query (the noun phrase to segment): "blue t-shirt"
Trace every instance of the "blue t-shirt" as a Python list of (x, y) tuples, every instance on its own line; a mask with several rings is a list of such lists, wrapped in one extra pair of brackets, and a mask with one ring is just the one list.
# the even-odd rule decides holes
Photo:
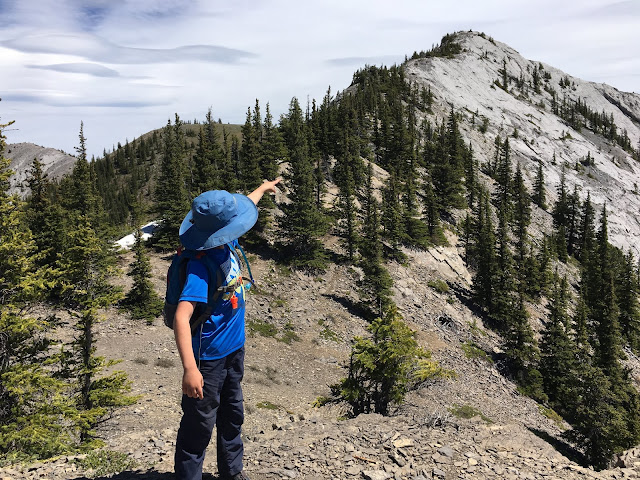
[[(224, 279), (224, 284), (228, 285), (234, 281), (239, 282), (234, 294), (238, 298), (237, 308), (233, 309), (230, 299), (231, 293), (224, 293), (209, 319), (202, 323), (191, 339), (195, 358), (205, 360), (214, 360), (222, 358), (242, 347), (245, 341), (245, 306), (244, 289), (240, 280), (241, 271), (236, 256), (232, 254), (226, 245), (223, 249), (211, 249), (204, 251), (215, 263), (220, 265)], [(208, 282), (216, 279), (210, 279), (207, 267), (195, 258), (187, 264), (187, 278), (179, 300), (203, 303), (207, 304), (208, 290)]]

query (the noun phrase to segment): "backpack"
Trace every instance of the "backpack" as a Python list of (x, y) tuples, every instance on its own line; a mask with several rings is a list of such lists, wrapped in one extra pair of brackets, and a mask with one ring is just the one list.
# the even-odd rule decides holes
[[(203, 251), (188, 250), (180, 248), (174, 256), (167, 272), (167, 286), (163, 311), (164, 323), (167, 327), (173, 329), (177, 307), (185, 283), (188, 262), (193, 259), (201, 261), (209, 273), (207, 304), (198, 304), (190, 319), (190, 324), (192, 336), (203, 322), (207, 320), (218, 305), (224, 294), (235, 290), (237, 286), (235, 282), (229, 285), (224, 285), (225, 277), (219, 265)], [(227, 245), (231, 253), (236, 258), (238, 265), (242, 266), (234, 245), (230, 243)], [(241, 252), (250, 275), (250, 284), (254, 284), (249, 265), (242, 248), (235, 243)], [(245, 278), (240, 276), (241, 281)]]

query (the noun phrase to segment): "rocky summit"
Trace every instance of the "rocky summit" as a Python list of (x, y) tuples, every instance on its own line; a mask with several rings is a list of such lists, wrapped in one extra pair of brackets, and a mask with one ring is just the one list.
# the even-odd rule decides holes
[[(598, 212), (605, 203), (610, 207), (610, 241), (624, 250), (632, 249), (636, 258), (640, 255), (640, 180), (640, 164), (626, 151), (585, 127), (578, 131), (552, 110), (553, 91), (559, 104), (579, 101), (594, 111), (612, 117), (618, 129), (627, 135), (633, 148), (640, 149), (640, 94), (620, 91), (608, 85), (594, 83), (577, 78), (542, 62), (526, 59), (507, 45), (475, 32), (455, 33), (455, 41), (461, 45), (462, 51), (451, 58), (445, 57), (418, 58), (407, 62), (405, 69), (409, 81), (430, 88), (435, 98), (435, 116), (443, 119), (452, 110), (463, 113), (466, 121), (459, 123), (464, 136), (481, 163), (489, 161), (495, 154), (494, 137), (509, 138), (513, 162), (519, 162), (532, 185), (539, 161), (543, 167), (550, 199), (554, 198), (563, 166), (569, 191), (577, 186), (583, 200), (589, 192)], [(535, 69), (541, 78), (538, 93), (532, 88), (518, 88), (518, 81), (531, 81)], [(508, 83), (506, 89), (499, 87), (505, 66)], [(486, 117), (487, 133), (482, 133), (479, 128)], [(585, 169), (583, 165), (587, 157), (593, 159)]]
[(12, 191), (17, 192), (24, 196), (28, 193), (28, 187), (24, 184), (34, 158), (36, 158), (42, 163), (43, 173), (47, 175), (50, 180), (57, 180), (72, 170), (76, 157), (56, 149), (44, 147), (30, 143), (17, 143), (8, 145), (5, 152), (6, 158), (10, 159), (10, 167), (14, 174), (10, 179)]

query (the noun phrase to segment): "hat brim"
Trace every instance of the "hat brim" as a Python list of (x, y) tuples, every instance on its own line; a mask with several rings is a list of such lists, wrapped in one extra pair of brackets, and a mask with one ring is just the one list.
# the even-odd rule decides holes
[(226, 244), (240, 237), (252, 228), (256, 223), (258, 216), (258, 209), (251, 199), (244, 195), (240, 194), (232, 194), (236, 201), (237, 209), (237, 215), (226, 225), (222, 228), (214, 232), (199, 230), (192, 222), (192, 210), (187, 214), (180, 227), (179, 234), (181, 243), (185, 248), (193, 250), (205, 250)]

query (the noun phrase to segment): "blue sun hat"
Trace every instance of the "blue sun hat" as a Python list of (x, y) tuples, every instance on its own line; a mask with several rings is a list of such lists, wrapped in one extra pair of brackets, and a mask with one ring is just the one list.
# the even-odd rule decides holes
[(198, 250), (207, 250), (230, 242), (240, 237), (252, 228), (258, 219), (258, 209), (251, 199), (241, 194), (232, 194), (223, 190), (211, 190), (203, 193), (193, 200), (191, 211), (187, 214), (180, 227), (179, 234), (182, 245), (187, 249)]

